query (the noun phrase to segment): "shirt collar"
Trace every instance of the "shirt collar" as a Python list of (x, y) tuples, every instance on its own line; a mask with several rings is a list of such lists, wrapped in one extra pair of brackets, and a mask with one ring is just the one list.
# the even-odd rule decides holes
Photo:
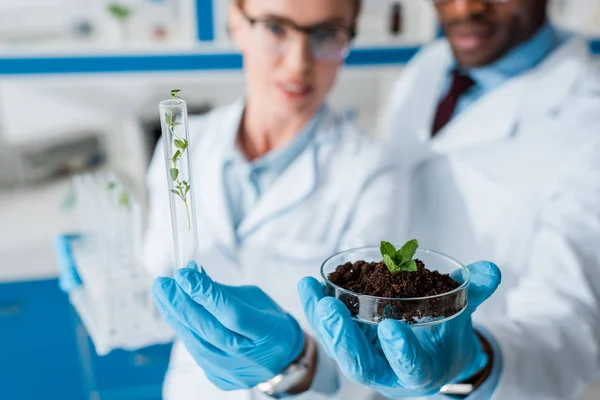
[[(474, 68), (464, 71), (481, 87), (485, 90), (490, 90), (503, 83), (507, 80), (524, 72), (534, 67), (561, 44), (563, 39), (556, 29), (555, 29), (547, 20), (546, 23), (527, 41), (518, 46), (513, 49), (503, 57), (494, 63), (483, 67)], [(452, 69), (456, 69), (456, 64), (453, 62)]]

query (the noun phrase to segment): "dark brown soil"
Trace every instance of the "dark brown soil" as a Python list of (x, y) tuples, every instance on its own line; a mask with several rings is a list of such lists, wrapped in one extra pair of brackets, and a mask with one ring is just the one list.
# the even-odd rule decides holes
[(402, 298), (425, 297), (445, 293), (461, 286), (448, 275), (426, 269), (424, 264), (420, 260), (416, 260), (418, 270), (414, 272), (401, 272), (393, 275), (382, 261), (378, 263), (361, 261), (354, 263), (348, 263), (338, 266), (335, 272), (331, 273), (328, 277), (330, 281), (339, 286), (356, 293), (373, 296), (392, 298)]
[[(406, 298), (425, 297), (443, 294), (458, 288), (460, 284), (454, 280), (447, 274), (442, 274), (437, 271), (429, 271), (420, 260), (416, 260), (418, 270), (414, 272), (401, 272), (397, 274), (392, 274), (383, 262), (369, 262), (361, 261), (340, 265), (327, 277), (331, 282), (338, 286), (358, 294), (388, 298)], [(394, 301), (380, 301), (378, 312), (382, 319), (388, 318), (399, 319), (409, 322), (416, 322), (418, 318), (427, 317), (437, 318), (454, 315), (463, 308), (465, 295), (459, 294), (455, 296), (445, 296), (425, 301), (404, 302)], [(359, 297), (350, 295), (340, 297), (354, 316), (360, 312)]]

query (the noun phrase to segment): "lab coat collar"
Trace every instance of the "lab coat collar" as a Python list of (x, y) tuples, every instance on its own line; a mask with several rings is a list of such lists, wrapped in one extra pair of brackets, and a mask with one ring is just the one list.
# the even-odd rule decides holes
[[(198, 193), (204, 208), (211, 211), (205, 213), (211, 220), (211, 231), (215, 233), (217, 239), (228, 248), (234, 248), (236, 244), (235, 233), (233, 229), (232, 217), (229, 210), (228, 203), (223, 182), (223, 161), (229, 153), (232, 143), (238, 131), (244, 108), (244, 100), (240, 99), (230, 106), (212, 115), (203, 134), (210, 135), (212, 139), (206, 144), (213, 150), (205, 152), (204, 160), (197, 160), (198, 164), (195, 169), (200, 176), (205, 193)], [(208, 227), (201, 227), (198, 229), (205, 229)]]
[(264, 194), (239, 226), (237, 234), (239, 239), (243, 240), (256, 231), (267, 222), (291, 210), (299, 205), (313, 193), (317, 185), (318, 168), (317, 163), (317, 154), (318, 148), (340, 136), (335, 127), (335, 117), (326, 106), (319, 120), (313, 140), (305, 149), (286, 169), (282, 174)]
[(455, 118), (444, 128), (440, 131), (431, 144), (433, 151), (442, 153), (468, 147), (501, 140), (511, 136), (516, 132), (516, 126), (520, 120), (537, 115), (551, 113), (558, 107), (574, 84), (586, 53), (585, 45), (581, 40), (571, 39), (552, 53), (534, 69), (513, 78), (500, 87), (492, 91)]
[(547, 58), (548, 59), (535, 70), (535, 76), (532, 76), (527, 98), (520, 110), (521, 114), (532, 115), (542, 115), (555, 113), (560, 107), (574, 87), (584, 71), (592, 62), (587, 41), (579, 37), (573, 37), (567, 41)]

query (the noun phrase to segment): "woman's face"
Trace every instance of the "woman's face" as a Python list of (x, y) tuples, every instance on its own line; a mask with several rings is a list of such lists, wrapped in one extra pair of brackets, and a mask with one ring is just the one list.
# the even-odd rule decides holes
[[(354, 22), (355, 6), (352, 0), (245, 0), (243, 10), (234, 5), (230, 10), (229, 20), (232, 37), (237, 44), (244, 57), (244, 68), (250, 101), (260, 101), (260, 108), (281, 119), (309, 117), (320, 108), (333, 85), (344, 57), (336, 57), (336, 50), (345, 42), (350, 40), (348, 33)], [(311, 29), (311, 37), (294, 30), (293, 26)], [(253, 24), (247, 19), (253, 19), (258, 21)]]

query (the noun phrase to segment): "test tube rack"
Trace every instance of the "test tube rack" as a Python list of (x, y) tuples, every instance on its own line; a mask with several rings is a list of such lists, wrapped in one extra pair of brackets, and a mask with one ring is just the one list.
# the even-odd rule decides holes
[(70, 293), (70, 299), (90, 336), (98, 355), (105, 355), (116, 349), (134, 350), (155, 344), (166, 343), (173, 340), (174, 334), (160, 314), (152, 298), (152, 279), (140, 260), (143, 238), (143, 216), (142, 207), (115, 175), (103, 172), (78, 175), (73, 178), (73, 189), (76, 201), (75, 206), (76, 218), (81, 229), (82, 238), (73, 242), (73, 254), (83, 285)]

